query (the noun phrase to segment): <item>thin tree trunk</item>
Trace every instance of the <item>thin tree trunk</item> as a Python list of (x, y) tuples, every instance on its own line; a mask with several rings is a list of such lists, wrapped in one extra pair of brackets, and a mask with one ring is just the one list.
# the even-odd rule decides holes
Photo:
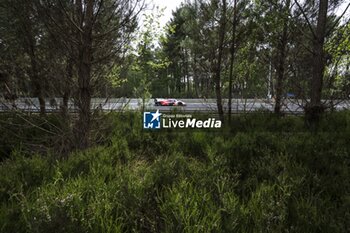
[(233, 82), (233, 67), (235, 55), (236, 34), (237, 20), (237, 0), (234, 0), (234, 4), (233, 9), (234, 13), (232, 25), (232, 36), (230, 52), (230, 63), (229, 80), (229, 84), (228, 103), (228, 113), (229, 121), (231, 121), (232, 107), (232, 96), (233, 86), (232, 88)]
[(288, 15), (290, 4), (290, 0), (288, 0), (285, 5), (282, 17), (283, 21), (283, 26), (282, 33), (279, 39), (278, 44), (278, 54), (279, 52), (278, 59), (277, 73), (276, 86), (276, 92), (275, 105), (274, 110), (275, 114), (280, 115), (281, 113), (282, 102), (284, 89), (285, 69), (286, 54), (286, 50), (288, 41)]
[(193, 54), (194, 59), (193, 64), (193, 69), (192, 67), (193, 72), (194, 90), (194, 94), (197, 99), (199, 96), (199, 80), (198, 80), (199, 78), (197, 74), (197, 59), (196, 54)]
[(324, 45), (326, 32), (326, 28), (328, 7), (328, 0), (319, 0), (319, 11), (317, 20), (317, 24), (316, 31), (313, 41), (313, 71), (311, 83), (311, 94), (310, 92), (311, 101), (310, 106), (306, 113), (307, 115), (307, 119), (312, 122), (313, 121), (317, 122), (319, 118), (323, 111), (323, 106), (322, 108), (321, 100), (323, 81), (323, 77), (325, 68), (324, 49)]
[(276, 87), (276, 94), (274, 111), (278, 116), (281, 112), (282, 103), (283, 95), (283, 86), (285, 70), (285, 63), (286, 57), (285, 59), (286, 54), (287, 36), (287, 29), (288, 25), (285, 21), (283, 28), (283, 30), (282, 35), (280, 39), (278, 53), (279, 51), (277, 72)]
[(188, 56), (188, 52), (185, 48), (185, 71), (187, 87), (187, 97), (190, 97), (191, 91), (190, 85), (189, 72), (189, 65)]
[(91, 0), (86, 1), (85, 6), (85, 13), (84, 17), (81, 3), (81, 0), (76, 2), (79, 16), (79, 19), (84, 20), (84, 23), (80, 24), (84, 26), (82, 26), (83, 32), (80, 34), (82, 38), (79, 47), (79, 55), (77, 68), (78, 70), (78, 79), (79, 91), (78, 96), (79, 114), (79, 118), (77, 124), (76, 133), (77, 145), (79, 149), (86, 149), (89, 145), (89, 137), (91, 121), (91, 83), (90, 85), (91, 77), (92, 53), (92, 32), (93, 12), (93, 8), (94, 2)]
[[(34, 43), (33, 38), (29, 38), (29, 55), (31, 63), (31, 79), (35, 89), (34, 93), (38, 99), (39, 101), (40, 114), (43, 115), (45, 115), (46, 111), (45, 106), (45, 100), (43, 95), (42, 86), (42, 80), (39, 79), (38, 68), (38, 66), (35, 51)], [(31, 35), (28, 36), (31, 37)]]
[(217, 106), (219, 117), (223, 122), (224, 118), (224, 115), (222, 102), (221, 85), (221, 70), (223, 51), (223, 47), (225, 34), (226, 24), (226, 0), (222, 0), (222, 13), (220, 21), (219, 37), (218, 50), (218, 56), (216, 65), (215, 70), (215, 80), (214, 78), (215, 84), (215, 90), (217, 102)]
[(24, 27), (26, 38), (25, 48), (28, 55), (30, 59), (31, 67), (30, 77), (34, 87), (34, 93), (38, 99), (39, 100), (40, 114), (44, 115), (46, 111), (45, 106), (45, 101), (42, 88), (42, 80), (40, 80), (39, 75), (38, 67), (38, 63), (36, 55), (35, 39), (33, 34), (32, 23), (30, 17), (30, 12), (26, 11), (26, 19)]
[(70, 85), (69, 85), (73, 77), (73, 59), (69, 58), (68, 58), (66, 70), (67, 75), (66, 78), (65, 87), (63, 95), (62, 112), (64, 116), (66, 116), (68, 112), (68, 104), (70, 96)]
[(180, 63), (179, 69), (177, 69), (178, 74), (177, 83), (178, 93), (181, 94), (182, 88), (181, 82), (182, 78), (182, 67)]

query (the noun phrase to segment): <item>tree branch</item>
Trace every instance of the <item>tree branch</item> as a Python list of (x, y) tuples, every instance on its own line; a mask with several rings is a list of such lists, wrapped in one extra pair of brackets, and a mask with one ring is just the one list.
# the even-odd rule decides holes
[(326, 33), (326, 35), (327, 37), (336, 26), (339, 22), (340, 20), (344, 15), (350, 6), (350, 3), (349, 3), (344, 11), (337, 19), (334, 23), (329, 29)]
[(298, 2), (299, 1), (295, 0), (295, 2), (300, 10), (304, 17), (307, 22), (308, 26), (314, 37), (315, 38), (317, 38), (317, 35), (315, 33), (314, 29), (313, 29), (311, 24), (304, 10)]

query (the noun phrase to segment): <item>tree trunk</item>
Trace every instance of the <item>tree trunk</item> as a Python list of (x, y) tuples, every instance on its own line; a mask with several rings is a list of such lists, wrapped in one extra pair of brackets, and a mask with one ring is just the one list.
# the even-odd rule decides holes
[(193, 69), (192, 67), (193, 72), (194, 90), (194, 96), (197, 98), (199, 98), (199, 80), (198, 80), (199, 78), (197, 74), (197, 55), (195, 54), (193, 54), (194, 59), (193, 64)]
[(188, 52), (185, 48), (185, 68), (187, 88), (187, 97), (192, 97), (190, 96), (191, 94), (190, 82), (189, 73), (189, 65), (188, 56)]
[(30, 38), (29, 41), (30, 45), (29, 46), (29, 55), (31, 63), (31, 80), (33, 84), (35, 91), (34, 89), (34, 94), (35, 94), (39, 101), (40, 114), (43, 115), (45, 115), (46, 111), (45, 106), (45, 100), (43, 94), (42, 87), (42, 83), (41, 85), (42, 80), (39, 79), (38, 69), (36, 56), (35, 52), (34, 43), (32, 38)]
[(316, 31), (313, 40), (313, 71), (311, 83), (311, 88), (310, 99), (311, 97), (310, 105), (306, 111), (306, 117), (309, 122), (317, 122), (320, 116), (324, 110), (321, 101), (321, 96), (322, 92), (324, 69), (325, 71), (324, 45), (326, 32), (326, 28), (328, 7), (328, 0), (319, 0), (319, 12), (318, 14)]
[(215, 69), (215, 80), (214, 78), (215, 84), (215, 90), (217, 102), (217, 106), (219, 117), (223, 122), (224, 118), (224, 115), (222, 102), (221, 85), (221, 69), (223, 52), (226, 23), (226, 0), (222, 0), (222, 13), (220, 21), (219, 35), (218, 50), (218, 54), (217, 61)]
[(91, 121), (91, 83), (90, 85), (91, 77), (92, 55), (92, 41), (93, 7), (94, 3), (93, 0), (89, 0), (85, 2), (85, 14), (83, 17), (83, 11), (81, 3), (81, 0), (76, 2), (79, 16), (79, 18), (84, 21), (81, 25), (83, 30), (80, 34), (82, 38), (81, 38), (79, 46), (79, 54), (77, 67), (78, 71), (78, 80), (79, 90), (78, 95), (79, 117), (76, 129), (76, 133), (77, 145), (79, 149), (86, 149), (89, 145), (89, 137)]
[(283, 97), (284, 87), (285, 71), (286, 51), (288, 40), (288, 17), (290, 4), (290, 0), (288, 0), (285, 5), (282, 17), (283, 21), (283, 26), (282, 33), (279, 39), (278, 44), (278, 64), (276, 72), (277, 72), (276, 87), (276, 92), (275, 105), (274, 110), (275, 114), (279, 115), (281, 114), (281, 110)]
[(279, 51), (278, 62), (277, 70), (276, 89), (276, 94), (274, 111), (278, 116), (281, 112), (282, 103), (283, 95), (283, 86), (285, 70), (285, 62), (287, 39), (287, 23), (284, 23), (282, 35), (279, 42), (279, 46), (278, 53)]
[(66, 73), (67, 73), (65, 85), (65, 89), (62, 91), (64, 91), (63, 95), (62, 112), (63, 115), (66, 116), (68, 112), (68, 104), (70, 96), (70, 85), (69, 85), (73, 77), (73, 60), (72, 58), (68, 58), (67, 61)]
[(38, 67), (38, 63), (36, 55), (35, 38), (33, 34), (32, 23), (30, 17), (30, 12), (26, 12), (26, 20), (24, 23), (24, 29), (26, 37), (26, 43), (24, 43), (25, 49), (30, 59), (31, 66), (30, 77), (32, 84), (33, 82), (34, 90), (34, 95), (38, 98), (39, 102), (40, 112), (41, 115), (44, 115), (46, 111), (45, 106), (45, 101), (42, 88), (42, 84), (43, 80), (40, 80), (39, 75)]
[(181, 84), (182, 76), (182, 67), (180, 62), (179, 68), (177, 70), (177, 76), (178, 74), (177, 81), (178, 93), (180, 94), (182, 90), (182, 82)]
[(236, 36), (237, 18), (237, 0), (234, 0), (233, 13), (234, 13), (233, 17), (232, 32), (232, 36), (230, 52), (230, 62), (229, 81), (228, 101), (228, 113), (229, 121), (231, 121), (232, 107), (232, 96), (233, 86), (232, 88), (233, 82), (233, 68), (235, 53)]

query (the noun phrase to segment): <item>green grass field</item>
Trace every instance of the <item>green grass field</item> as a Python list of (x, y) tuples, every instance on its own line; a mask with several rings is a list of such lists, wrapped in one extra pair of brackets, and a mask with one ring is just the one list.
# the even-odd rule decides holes
[[(56, 153), (55, 144), (65, 144), (63, 139), (52, 140), (49, 131), (66, 132), (63, 125), (52, 116), (44, 122), (36, 122), (41, 128), (32, 126), (16, 128), (16, 124), (25, 121), (14, 116), (2, 116), (0, 179), (0, 232), (175, 232), (277, 232), (350, 232), (350, 127), (350, 115), (348, 111), (324, 116), (316, 132), (305, 129), (302, 117), (290, 116), (279, 118), (266, 114), (241, 115), (234, 118), (232, 124), (219, 131), (175, 131), (142, 131), (141, 114), (113, 114), (103, 118), (106, 129), (98, 131), (94, 134), (95, 145), (84, 152), (72, 152), (62, 157)], [(52, 148), (44, 153), (36, 146), (42, 142)], [(18, 141), (14, 132), (21, 135), (22, 139)], [(13, 126), (5, 127), (9, 120)]]

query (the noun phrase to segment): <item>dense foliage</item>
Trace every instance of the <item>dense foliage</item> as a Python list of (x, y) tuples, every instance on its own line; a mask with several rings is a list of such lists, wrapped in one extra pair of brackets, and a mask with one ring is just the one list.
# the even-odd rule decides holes
[[(53, 152), (32, 154), (25, 149), (32, 144), (30, 137), (23, 136), (23, 141), (16, 147), (8, 147), (0, 167), (0, 232), (275, 232), (348, 232), (350, 228), (350, 146), (347, 140), (350, 136), (350, 116), (348, 112), (324, 116), (316, 133), (305, 130), (302, 117), (293, 116), (279, 118), (266, 114), (241, 115), (232, 119), (232, 125), (220, 131), (141, 131), (141, 118), (139, 114), (115, 114), (105, 117), (104, 122), (111, 126), (99, 145), (82, 152), (73, 152), (63, 159)], [(1, 137), (1, 144), (11, 141), (11, 127), (7, 127)], [(52, 116), (40, 125), (43, 129), (59, 125)], [(39, 129), (29, 126), (18, 133), (30, 135)], [(36, 134), (38, 138), (48, 136), (43, 134)], [(22, 121), (13, 117), (12, 122)]]

